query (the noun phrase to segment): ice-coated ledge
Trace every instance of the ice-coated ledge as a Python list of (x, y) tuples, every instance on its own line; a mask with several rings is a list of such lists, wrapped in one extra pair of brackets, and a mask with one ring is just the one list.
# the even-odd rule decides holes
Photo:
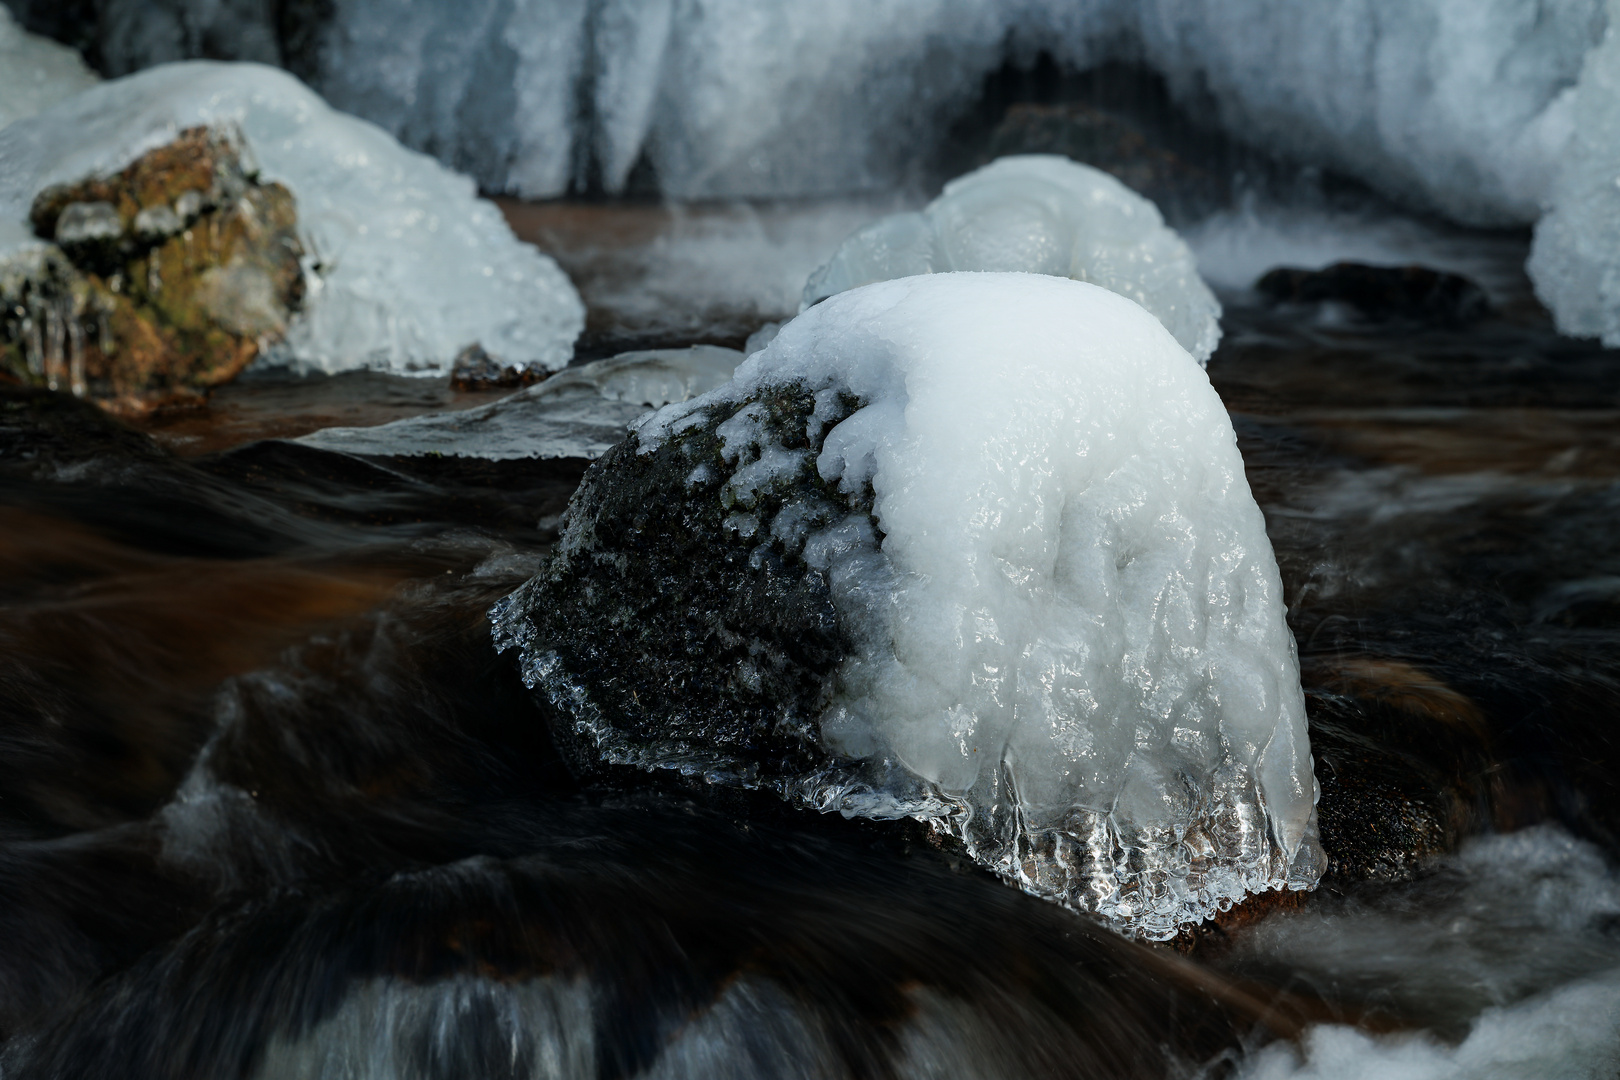
[(294, 77), (257, 64), (192, 62), (162, 66), (93, 87), (0, 131), (0, 221), (25, 222), (35, 195), (49, 185), (110, 173), (195, 125), (227, 129), (239, 137), (265, 180), (283, 183), (294, 194), (308, 272), (304, 309), (270, 359), (328, 371), (367, 367), (404, 373), (446, 372), (459, 351), (475, 342), (507, 364), (554, 370), (566, 365), (584, 320), (584, 306), (564, 273), (547, 257), (514, 237), (494, 205), (478, 197), (472, 181), (401, 145), (378, 127), (333, 110)]
[(574, 754), (774, 791), (814, 809), (878, 818), (917, 817), (1020, 886), (1160, 939), (1261, 889), (1313, 886), (1323, 865), (1314, 825), (1315, 787), (1293, 640), (1285, 620), (1279, 575), (1226, 412), (1199, 367), (1151, 315), (1118, 294), (1069, 279), (1025, 274), (945, 273), (873, 284), (834, 296), (794, 319), (719, 390), (655, 413), (594, 466), (571, 503), (553, 564), (492, 612), (498, 646), (520, 649), (524, 676)]
[(1181, 345), (1203, 365), (1220, 340), (1220, 304), (1199, 275), (1195, 257), (1176, 232), (1165, 225), (1156, 205), (1100, 170), (1054, 155), (1007, 156), (946, 184), (942, 195), (919, 212), (890, 215), (855, 232), (807, 282), (802, 301), (807, 306), (859, 285), (913, 275), (957, 270), (1025, 272), (1062, 276), (1096, 284), (1134, 300), (1161, 321)]
[(413, 456), (436, 454), (497, 460), (598, 457), (625, 437), (628, 426), (652, 409), (700, 395), (727, 381), (744, 355), (737, 350), (702, 345), (684, 349), (634, 351), (568, 369), (496, 402), (468, 409), (422, 415), (375, 426), (325, 428), (295, 440), (318, 448), (360, 455)]

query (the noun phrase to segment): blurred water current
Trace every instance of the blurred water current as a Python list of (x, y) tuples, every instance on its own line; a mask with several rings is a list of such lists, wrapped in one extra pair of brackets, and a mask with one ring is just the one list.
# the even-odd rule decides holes
[[(1242, 289), (1258, 244), (1302, 229), (1231, 216), (1192, 236), (1228, 308), (1209, 376), (1230, 410), (1281, 567), (1304, 670), (1330, 872), (1315, 895), (1260, 898), (1162, 948), (1127, 941), (995, 882), (906, 828), (807, 817), (762, 799), (567, 770), (508, 664), (491, 651), (483, 612), (539, 566), (585, 462), (345, 455), (288, 440), (325, 425), (362, 425), (489, 400), (423, 381), (362, 374), (295, 383), (263, 372), (218, 395), (207, 413), (151, 418), (139, 434), (68, 398), (0, 387), (0, 1076), (11, 1077), (959, 1077), (1614, 1076), (1620, 1067), (1620, 760), (1620, 354), (1555, 336), (1519, 274), (1524, 238), (1345, 229), (1363, 259), (1384, 252), (1469, 270), (1493, 293), (1498, 313), (1466, 330), (1361, 323), (1330, 310), (1267, 308)], [(568, 264), (592, 308), (582, 360), (636, 345), (740, 344), (765, 321), (792, 316), (797, 283), (853, 225), (896, 206), (665, 208), (554, 204), (507, 208), (512, 222)]]

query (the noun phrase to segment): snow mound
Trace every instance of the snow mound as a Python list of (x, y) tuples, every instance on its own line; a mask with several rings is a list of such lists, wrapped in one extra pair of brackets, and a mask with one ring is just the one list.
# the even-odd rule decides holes
[(16, 22), (4, 4), (0, 4), (0, 128), (36, 113), (95, 84), (99, 79), (83, 62), (77, 51), (23, 30)]
[(437, 454), (498, 460), (569, 457), (595, 459), (624, 438), (629, 425), (652, 409), (689, 399), (725, 383), (744, 357), (740, 351), (712, 346), (695, 346), (688, 349), (649, 350), (626, 353), (568, 369), (499, 401), (470, 409), (419, 416), (370, 427), (339, 427), (323, 429), (295, 440), (323, 449), (363, 455), (410, 456)]
[(1200, 363), (1206, 363), (1219, 340), (1221, 306), (1199, 276), (1195, 257), (1174, 230), (1166, 226), (1156, 206), (1106, 173), (1057, 155), (1025, 155), (1005, 157), (947, 184), (941, 196), (920, 212), (890, 215), (856, 232), (809, 280), (802, 295), (805, 306), (860, 285), (906, 276), (956, 270), (1019, 271), (1068, 277), (1092, 283), (1130, 298), (1152, 313)]
[(514, 238), (495, 206), (478, 198), (473, 182), (400, 145), (376, 126), (336, 112), (292, 76), (260, 65), (195, 62), (163, 66), (104, 83), (0, 131), (0, 221), (25, 222), (34, 195), (47, 186), (112, 172), (194, 125), (227, 129), (240, 138), (264, 179), (282, 183), (294, 193), (309, 272), (305, 309), (268, 359), (328, 371), (367, 367), (403, 373), (444, 373), (460, 350), (475, 341), (507, 364), (557, 370), (567, 363), (584, 318), (583, 306), (565, 274), (550, 259)]
[(1620, 31), (1620, 2), (1609, 0), (1610, 28), (1601, 46), (1588, 56), (1573, 98), (1574, 135), (1551, 197), (1551, 210), (1538, 223), (1527, 269), (1540, 299), (1554, 314), (1560, 331), (1576, 336), (1600, 337), (1606, 346), (1620, 346), (1620, 189), (1615, 182), (1620, 173)]
[[(1191, 356), (1141, 307), (1106, 289), (1053, 276), (948, 272), (879, 283), (836, 295), (790, 322), (719, 390), (655, 413), (593, 468), (575, 498), (552, 566), (492, 611), (499, 646), (521, 648), (524, 676), (570, 732), (608, 760), (773, 789), (811, 808), (877, 818), (915, 817), (956, 838), (974, 858), (1024, 887), (1161, 939), (1259, 889), (1313, 887), (1322, 864), (1314, 820), (1315, 789), (1294, 642), (1285, 622), (1280, 579), (1225, 409)], [(680, 492), (674, 508), (648, 508), (643, 491)]]

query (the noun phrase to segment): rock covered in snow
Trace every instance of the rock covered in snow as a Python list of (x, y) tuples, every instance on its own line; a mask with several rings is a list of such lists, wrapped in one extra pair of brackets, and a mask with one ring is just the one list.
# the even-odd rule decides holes
[(570, 507), (553, 564), (491, 612), (499, 647), (520, 650), (522, 674), (578, 756), (771, 789), (820, 811), (925, 821), (1011, 881), (1158, 938), (1260, 889), (1313, 886), (1320, 870), (1311, 764), (1293, 640), (1285, 623), (1279, 576), (1224, 408), (1191, 357), (1139, 306), (1091, 284), (1028, 274), (949, 273), (884, 282), (837, 295), (799, 316), (719, 390), (657, 412), (592, 467)]
[(323, 449), (363, 455), (414, 456), (433, 454), (500, 460), (532, 458), (597, 458), (624, 438), (628, 426), (652, 409), (696, 397), (728, 381), (744, 355), (737, 350), (701, 345), (685, 349), (635, 351), (567, 369), (534, 386), (487, 405), (452, 412), (423, 415), (376, 426), (325, 428), (296, 440)]
[(1198, 274), (1195, 257), (1174, 231), (1166, 226), (1155, 205), (1103, 171), (1054, 155), (1020, 155), (1003, 158), (947, 184), (941, 196), (920, 212), (890, 215), (858, 231), (809, 279), (802, 297), (806, 306), (859, 285), (900, 277), (948, 271), (1017, 271), (1063, 276), (1096, 284), (1134, 300), (1153, 314), (1200, 363), (1206, 363), (1220, 338), (1220, 305)]
[(95, 84), (99, 79), (84, 63), (77, 51), (22, 29), (4, 4), (0, 4), (0, 128), (36, 113)]
[(192, 126), (232, 132), (265, 180), (283, 184), (296, 198), (308, 289), (304, 310), (272, 354), (274, 360), (329, 371), (368, 367), (404, 373), (446, 372), (461, 349), (476, 341), (506, 364), (556, 369), (566, 365), (583, 322), (583, 306), (565, 275), (550, 259), (514, 238), (495, 207), (477, 197), (473, 182), (408, 149), (369, 123), (338, 113), (290, 75), (259, 65), (197, 62), (164, 66), (100, 85), (0, 131), (0, 221), (23, 222), (38, 192), (49, 186), (110, 174)]
[(1538, 223), (1527, 267), (1538, 296), (1553, 313), (1560, 331), (1577, 336), (1601, 338), (1606, 346), (1620, 346), (1620, 49), (1620, 2), (1609, 0), (1609, 30), (1602, 44), (1589, 55), (1573, 93), (1573, 138), (1550, 198), (1551, 210)]

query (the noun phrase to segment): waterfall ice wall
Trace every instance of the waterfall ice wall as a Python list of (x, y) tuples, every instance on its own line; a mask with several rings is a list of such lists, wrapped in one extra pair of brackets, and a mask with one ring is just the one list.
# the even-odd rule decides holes
[[(620, 190), (644, 155), (665, 192), (679, 196), (789, 196), (868, 188), (900, 181), (997, 65), (1044, 51), (1081, 70), (1108, 59), (1139, 60), (1166, 74), (1177, 97), (1248, 141), (1361, 178), (1396, 197), (1477, 225), (1534, 221), (1571, 125), (1571, 88), (1607, 20), (1601, 0), (830, 0), (814, 6), (774, 0), (334, 0), (315, 23), (292, 25), (246, 2), (102, 0), (108, 65), (120, 70), (201, 53), (263, 60), (276, 51), (339, 108), (372, 119), (406, 142), (474, 175), (487, 189), (545, 197), (593, 174), (608, 191)], [(13, 0), (21, 11), (47, 7), (38, 0)]]

